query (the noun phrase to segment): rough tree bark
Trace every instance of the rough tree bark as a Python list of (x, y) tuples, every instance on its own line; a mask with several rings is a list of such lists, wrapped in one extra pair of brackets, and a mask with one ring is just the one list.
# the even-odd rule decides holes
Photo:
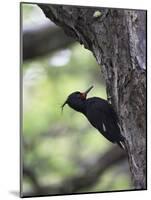
[(94, 54), (99, 65), (100, 65), (106, 81), (107, 93), (119, 117), (122, 133), (127, 141), (127, 148), (129, 159), (129, 163), (133, 181), (136, 189), (146, 189), (146, 113), (146, 69), (146, 11), (129, 10), (117, 9), (95, 8), (81, 7), (69, 6), (43, 5), (39, 5), (47, 17), (63, 28), (66, 33), (76, 39)]

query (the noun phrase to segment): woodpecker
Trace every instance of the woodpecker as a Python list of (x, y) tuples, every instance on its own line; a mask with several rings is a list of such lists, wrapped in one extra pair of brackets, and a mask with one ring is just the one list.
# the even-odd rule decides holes
[(117, 115), (113, 108), (111, 104), (108, 103), (108, 101), (98, 97), (87, 98), (87, 95), (93, 87), (94, 86), (90, 86), (85, 92), (81, 92), (77, 91), (70, 94), (67, 99), (62, 106), (61, 105), (63, 111), (64, 106), (67, 104), (73, 109), (85, 115), (85, 116), (91, 124), (93, 126), (107, 139), (111, 142), (113, 143), (117, 143), (121, 148), (125, 149), (125, 140), (124, 136), (122, 136), (120, 129), (120, 127)]

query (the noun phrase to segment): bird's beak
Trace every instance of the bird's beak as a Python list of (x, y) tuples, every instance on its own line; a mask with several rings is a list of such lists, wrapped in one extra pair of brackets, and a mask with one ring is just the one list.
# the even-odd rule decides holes
[(93, 85), (87, 89), (84, 93), (87, 95), (94, 86)]

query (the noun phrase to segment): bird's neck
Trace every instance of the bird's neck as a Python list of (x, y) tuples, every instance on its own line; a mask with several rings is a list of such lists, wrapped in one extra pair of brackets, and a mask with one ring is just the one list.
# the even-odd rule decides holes
[(75, 102), (77, 103), (70, 103), (69, 106), (73, 109), (84, 114), (86, 113), (86, 101), (82, 101), (79, 103)]

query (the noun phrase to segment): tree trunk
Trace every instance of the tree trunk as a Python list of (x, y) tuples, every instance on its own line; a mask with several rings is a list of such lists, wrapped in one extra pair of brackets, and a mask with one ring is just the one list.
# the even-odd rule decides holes
[(119, 116), (122, 134), (123, 134), (127, 141), (127, 151), (129, 158), (129, 163), (133, 181), (136, 189), (146, 189), (146, 113), (146, 60), (146, 11), (139, 10), (112, 9), (68, 6), (48, 5), (43, 5), (39, 5), (47, 17), (57, 24), (62, 27), (67, 34), (73, 37), (77, 40), (93, 53), (99, 65), (100, 65), (106, 81), (107, 95), (111, 98), (111, 102)]

